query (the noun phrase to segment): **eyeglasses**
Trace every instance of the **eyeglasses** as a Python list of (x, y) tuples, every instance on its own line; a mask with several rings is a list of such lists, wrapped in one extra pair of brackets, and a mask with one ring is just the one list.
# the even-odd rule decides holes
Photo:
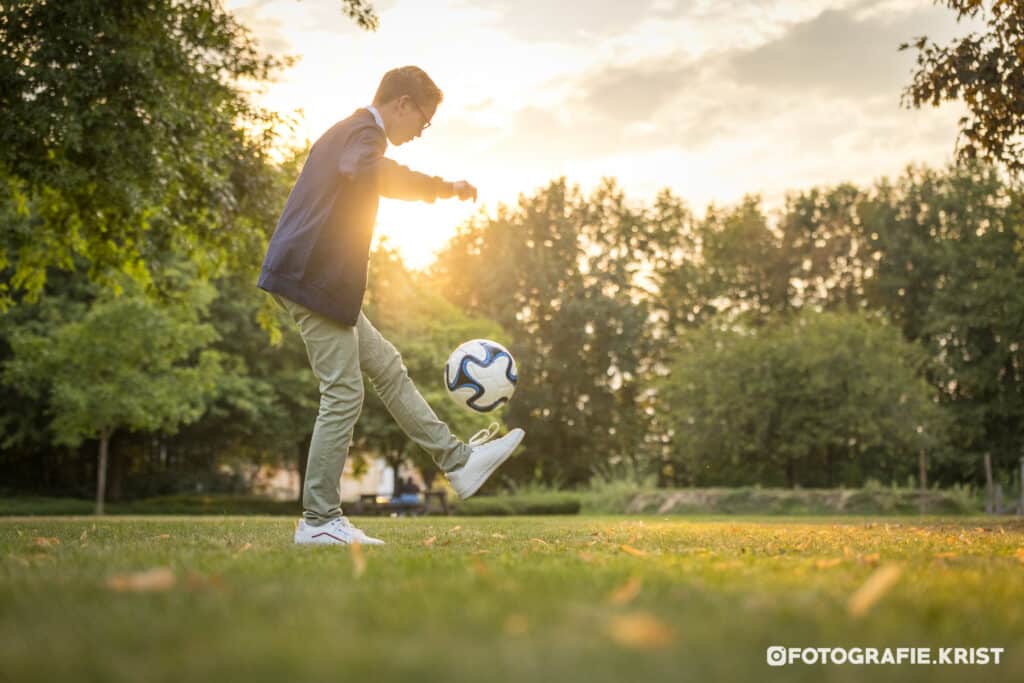
[(409, 100), (412, 101), (414, 106), (421, 115), (424, 123), (421, 128), (421, 132), (427, 129), (431, 126), (431, 122), (415, 100), (410, 95)]

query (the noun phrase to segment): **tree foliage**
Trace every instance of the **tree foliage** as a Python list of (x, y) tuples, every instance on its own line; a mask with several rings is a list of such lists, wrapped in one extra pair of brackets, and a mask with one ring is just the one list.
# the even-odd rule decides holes
[(587, 199), (563, 180), (555, 181), (532, 196), (521, 196), (518, 207), (500, 207), (495, 217), (482, 217), (465, 225), (440, 257), (432, 279), (445, 295), (462, 309), (496, 320), (511, 336), (510, 348), (520, 368), (520, 384), (508, 410), (508, 424), (524, 427), (529, 435), (523, 456), (505, 466), (510, 477), (579, 483), (588, 480), (595, 465), (609, 460), (639, 458), (646, 431), (642, 378), (647, 360), (653, 357), (650, 313), (642, 278), (642, 265), (656, 250), (658, 225), (626, 203), (624, 193), (608, 180)]
[[(125, 272), (144, 285), (164, 286), (164, 272), (181, 255), (193, 260), (203, 278), (243, 268), (261, 257), (265, 231), (247, 221), (247, 206), (264, 200), (268, 150), (283, 119), (252, 104), (247, 93), (293, 61), (290, 57), (262, 54), (252, 34), (215, 0), (153, 0), (149, 2), (110, 2), (106, 0), (13, 0), (0, 5), (0, 178), (16, 219), (5, 224), (0, 246), (0, 310), (24, 296), (33, 301), (41, 294), (49, 269), (84, 270), (96, 281), (116, 287)], [(343, 0), (342, 10), (365, 29), (376, 29), (377, 16), (366, 0)]]
[[(943, 47), (921, 35), (912, 42), (917, 52), (917, 69), (903, 96), (903, 102), (914, 107), (925, 105), (937, 106), (945, 101), (960, 100), (967, 104), (968, 114), (960, 119), (959, 156), (966, 160), (978, 159), (1001, 164), (1018, 174), (1024, 170), (1024, 4), (1018, 1), (997, 0), (987, 3), (982, 0), (942, 0), (957, 15), (957, 21), (982, 18), (986, 25), (985, 32), (971, 33)], [(901, 51), (910, 48), (911, 43), (900, 45)]]
[(667, 459), (673, 481), (689, 485), (760, 484), (824, 486), (862, 482), (866, 473), (903, 477), (916, 466), (916, 454), (923, 449), (931, 451), (945, 443), (945, 416), (935, 403), (932, 390), (919, 372), (928, 360), (925, 350), (903, 339), (899, 331), (879, 317), (856, 313), (817, 313), (807, 310), (797, 315), (779, 317), (755, 327), (741, 321), (723, 324), (717, 320), (684, 334), (677, 345), (669, 374), (661, 382), (658, 406), (671, 430)]

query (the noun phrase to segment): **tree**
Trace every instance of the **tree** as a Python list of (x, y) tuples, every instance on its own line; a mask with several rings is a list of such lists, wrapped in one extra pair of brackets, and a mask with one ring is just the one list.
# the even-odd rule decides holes
[[(1024, 3), (1001, 0), (987, 4), (980, 0), (942, 0), (957, 16), (957, 20), (983, 18), (988, 29), (980, 34), (972, 33), (946, 46), (940, 46), (923, 36), (916, 38), (912, 45), (917, 51), (917, 68), (912, 82), (903, 93), (903, 104), (918, 108), (926, 104), (937, 106), (944, 101), (963, 100), (970, 112), (959, 120), (958, 155), (965, 160), (977, 159), (1003, 164), (1014, 173), (1024, 172)], [(904, 42), (899, 49), (907, 49), (912, 46)]]
[(920, 371), (928, 357), (921, 348), (902, 339), (898, 330), (876, 315), (803, 312), (754, 326), (744, 319), (734, 322), (718, 320), (682, 335), (669, 375), (662, 379), (658, 396), (659, 411), (672, 431), (669, 458), (677, 482), (692, 485), (778, 483), (820, 486), (863, 483), (865, 476), (886, 472), (893, 476), (913, 471), (920, 448), (936, 451), (944, 442), (945, 419)]
[[(252, 170), (267, 163), (267, 153), (282, 118), (252, 105), (245, 90), (265, 82), (292, 58), (261, 55), (252, 36), (217, 0), (155, 0), (148, 2), (110, 2), (106, 0), (13, 0), (0, 5), (0, 178), (21, 219), (6, 226), (0, 244), (0, 310), (7, 308), (23, 294), (31, 301), (39, 298), (49, 269), (86, 270), (94, 280), (116, 287), (125, 272), (144, 285), (163, 286), (165, 273), (181, 255), (193, 260), (203, 277), (258, 259), (265, 244), (262, 232), (240, 218), (237, 208), (259, 192)], [(366, 0), (342, 0), (343, 11), (365, 29), (376, 29), (377, 17)]]
[(507, 422), (530, 433), (523, 455), (503, 466), (503, 474), (521, 481), (538, 480), (576, 485), (588, 481), (595, 467), (611, 462), (640, 458), (644, 449), (647, 423), (643, 377), (655, 354), (654, 319), (644, 273), (645, 264), (662, 248), (660, 225), (646, 219), (645, 211), (629, 205), (614, 181), (605, 181), (588, 199), (561, 179), (529, 196), (521, 196), (517, 207), (500, 206), (495, 216), (478, 217), (463, 227), (438, 258), (431, 277), (445, 297), (467, 312), (496, 320), (511, 336), (509, 346), (521, 373), (516, 395), (509, 404)]
[(4, 365), (3, 381), (30, 396), (44, 394), (52, 417), (50, 424), (56, 444), (78, 445), (85, 439), (98, 439), (96, 514), (103, 513), (110, 438), (121, 429), (172, 433), (182, 424), (199, 419), (216, 388), (220, 373), (220, 356), (203, 348), (216, 337), (212, 327), (199, 321), (198, 316), (213, 295), (208, 286), (183, 289), (175, 302), (162, 306), (155, 305), (129, 284), (129, 294), (117, 297), (105, 291), (80, 315), (65, 320), (55, 306), (48, 306), (38, 321), (15, 330), (9, 339), (13, 355)]
[(982, 477), (981, 462), (986, 452), (991, 453), (997, 468), (1012, 470), (1021, 449), (1020, 433), (1024, 418), (1024, 329), (1019, 322), (1024, 319), (1024, 269), (1020, 260), (1021, 240), (1017, 232), (1024, 214), (1024, 189), (1017, 183), (1008, 183), (995, 168), (963, 163), (943, 170), (912, 168), (894, 182), (881, 182), (861, 203), (858, 211), (864, 227), (866, 250), (871, 256), (872, 273), (863, 286), (869, 307), (884, 311), (902, 330), (905, 338), (921, 345), (933, 359), (926, 373), (939, 401), (955, 420), (949, 437), (956, 456), (947, 460), (937, 474), (947, 483)]

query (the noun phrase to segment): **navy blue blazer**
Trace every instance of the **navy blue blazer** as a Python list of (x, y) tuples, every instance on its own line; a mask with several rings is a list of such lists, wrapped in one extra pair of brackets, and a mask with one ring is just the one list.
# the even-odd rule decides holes
[(416, 172), (383, 156), (387, 146), (386, 136), (368, 109), (359, 109), (347, 118), (335, 124), (316, 141), (290, 194), (268, 248), (258, 281), (259, 288), (281, 295), (344, 325), (355, 326), (365, 292), (370, 247), (380, 196), (432, 202), (439, 196), (452, 194), (452, 185), (437, 177)]

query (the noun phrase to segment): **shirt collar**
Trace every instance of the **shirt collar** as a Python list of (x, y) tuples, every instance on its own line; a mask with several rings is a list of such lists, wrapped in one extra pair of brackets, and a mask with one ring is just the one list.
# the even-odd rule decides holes
[(382, 118), (379, 112), (376, 107), (371, 104), (365, 108), (373, 115), (377, 125), (384, 131), (385, 129), (384, 123)]

